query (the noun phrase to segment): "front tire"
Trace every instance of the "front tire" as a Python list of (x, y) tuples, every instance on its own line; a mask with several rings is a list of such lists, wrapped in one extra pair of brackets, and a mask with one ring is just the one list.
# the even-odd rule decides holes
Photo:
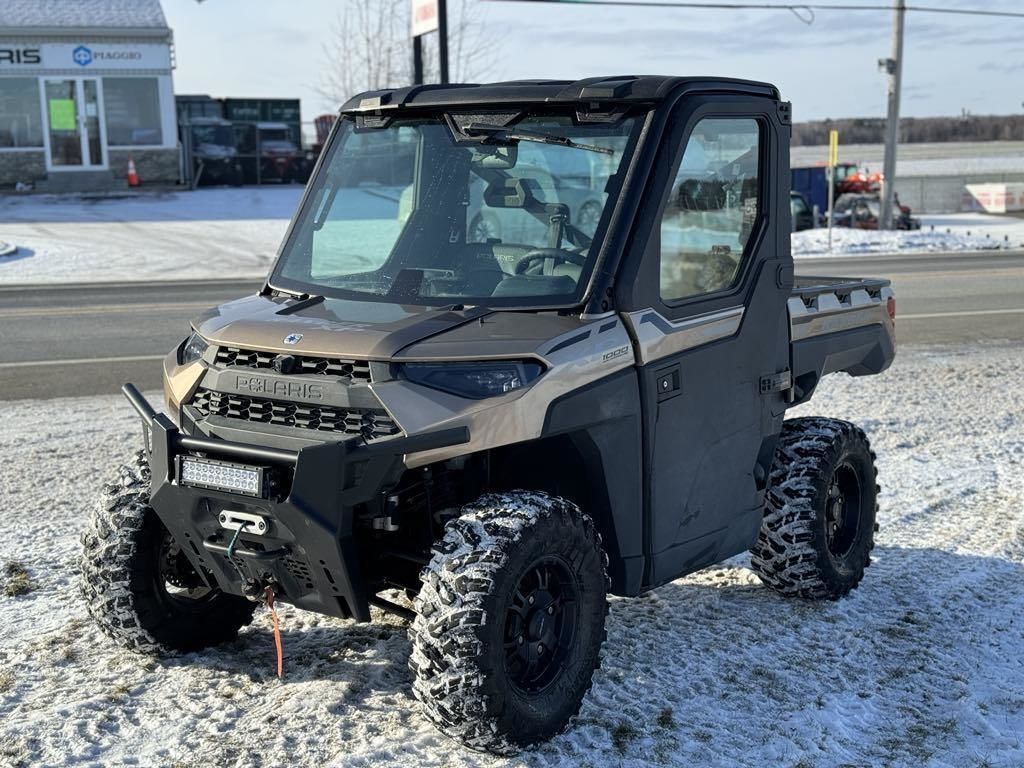
[(567, 500), (540, 493), (520, 492), (484, 495), (449, 524), (421, 578), (424, 583), (415, 601), (417, 616), (411, 625), (413, 690), (428, 718), (443, 732), (476, 750), (507, 754), (560, 733), (578, 711), (599, 661), (607, 611), (607, 559), (592, 519)]
[(863, 578), (874, 545), (878, 490), (875, 456), (863, 431), (849, 422), (824, 418), (802, 418), (785, 421), (778, 441), (766, 495), (765, 514), (757, 543), (752, 550), (751, 566), (764, 583), (785, 596), (836, 600), (857, 586)]
[(172, 652), (190, 652), (233, 640), (241, 627), (251, 622), (255, 604), (243, 598), (223, 593), (215, 587), (207, 587), (193, 569), (149, 504), (149, 467), (145, 453), (140, 451), (130, 466), (121, 466), (117, 483), (107, 486), (82, 539), (81, 585), (87, 608), (104, 633), (126, 648), (141, 653), (156, 655)]

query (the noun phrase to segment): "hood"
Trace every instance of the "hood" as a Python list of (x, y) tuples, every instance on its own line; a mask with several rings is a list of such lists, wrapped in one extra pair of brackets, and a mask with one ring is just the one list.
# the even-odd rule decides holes
[(474, 306), (460, 312), (429, 307), (380, 302), (355, 301), (331, 298), (307, 300), (257, 295), (227, 303), (205, 313), (194, 320), (193, 325), (200, 334), (213, 344), (311, 356), (383, 360), (392, 358), (403, 348), (474, 321), (491, 314), (491, 310)]
[(497, 357), (509, 358), (549, 352), (582, 339), (578, 336), (565, 338), (566, 345), (550, 345), (551, 341), (581, 330), (585, 324), (578, 316), (567, 316), (552, 312), (527, 312), (497, 311), (480, 317), (473, 322), (464, 323), (416, 342), (402, 349), (397, 356), (399, 360), (474, 360)]
[(264, 153), (271, 154), (295, 154), (299, 151), (297, 145), (291, 142), (274, 140), (261, 141), (261, 149)]

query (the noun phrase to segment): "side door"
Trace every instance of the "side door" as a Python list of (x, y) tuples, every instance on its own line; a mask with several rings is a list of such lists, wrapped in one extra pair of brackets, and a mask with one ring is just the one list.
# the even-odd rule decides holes
[(644, 413), (645, 533), (648, 558), (647, 586), (654, 586), (747, 549), (755, 540), (762, 514), (766, 478), (785, 407), (781, 392), (762, 392), (762, 379), (769, 388), (772, 376), (787, 371), (789, 350), (785, 308), (792, 281), (792, 262), (789, 255), (788, 126), (779, 121), (775, 100), (752, 98), (708, 97), (684, 102), (670, 122), (645, 205), (647, 242), (636, 258), (632, 310), (627, 314), (637, 348)]

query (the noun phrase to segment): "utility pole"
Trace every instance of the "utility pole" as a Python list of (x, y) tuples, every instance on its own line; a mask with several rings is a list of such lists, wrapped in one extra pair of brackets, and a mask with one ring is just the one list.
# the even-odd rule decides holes
[(438, 0), (438, 25), (439, 41), (438, 41), (440, 64), (439, 68), (440, 84), (449, 84), (448, 28), (447, 0)]
[(884, 161), (880, 224), (881, 229), (892, 229), (894, 218), (894, 204), (897, 150), (899, 138), (899, 118), (904, 39), (904, 25), (906, 9), (905, 0), (894, 0), (894, 21), (891, 58), (879, 62), (888, 75), (888, 112)]
[(413, 35), (413, 85), (422, 85), (424, 81), (423, 50), (421, 35)]

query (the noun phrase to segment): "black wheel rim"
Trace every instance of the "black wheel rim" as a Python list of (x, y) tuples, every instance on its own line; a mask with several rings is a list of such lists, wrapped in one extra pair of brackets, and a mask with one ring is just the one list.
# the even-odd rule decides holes
[(542, 692), (558, 678), (569, 662), (575, 642), (578, 623), (578, 584), (568, 564), (558, 557), (548, 556), (536, 561), (524, 572), (512, 594), (506, 614), (504, 633), (505, 668), (508, 681), (522, 693), (535, 694)]
[(826, 539), (829, 552), (837, 558), (842, 558), (852, 550), (857, 539), (860, 527), (862, 498), (860, 478), (854, 467), (845, 462), (837, 466), (828, 485), (825, 512)]
[(156, 578), (156, 585), (159, 593), (176, 606), (188, 609), (197, 609), (207, 604), (217, 594), (217, 590), (206, 586), (170, 533), (164, 530), (160, 540)]

